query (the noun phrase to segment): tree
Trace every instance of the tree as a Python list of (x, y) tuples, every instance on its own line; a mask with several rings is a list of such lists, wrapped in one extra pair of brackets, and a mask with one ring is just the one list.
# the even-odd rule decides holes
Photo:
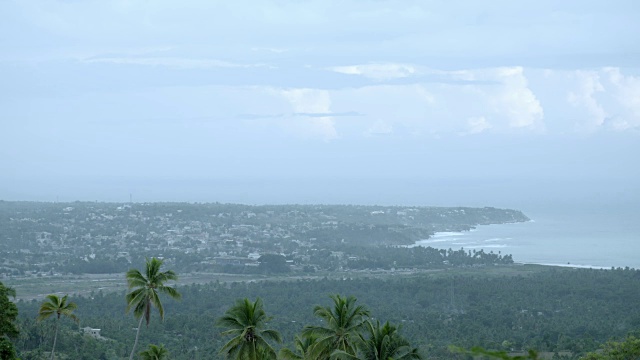
[(487, 358), (491, 359), (510, 360), (539, 360), (538, 353), (534, 350), (528, 350), (527, 354), (521, 355), (517, 355), (513, 356), (509, 355), (506, 351), (490, 351), (485, 349), (481, 347), (473, 347), (470, 351), (459, 347), (453, 346), (449, 347), (450, 352), (454, 353), (463, 354), (467, 356)]
[(289, 272), (290, 268), (286, 261), (285, 257), (281, 255), (271, 254), (266, 254), (261, 256), (258, 260), (259, 264), (259, 268), (264, 272), (269, 273), (278, 273)]
[(397, 328), (387, 322), (381, 326), (379, 321), (373, 322), (367, 320), (366, 327), (367, 338), (361, 336), (358, 346), (359, 348), (359, 356), (350, 355), (340, 350), (334, 352), (333, 357), (340, 359), (383, 360), (393, 359), (394, 360), (421, 360), (422, 358), (417, 348), (412, 348), (407, 340), (400, 336)]
[(625, 340), (620, 342), (614, 341), (610, 341), (603, 345), (601, 352), (593, 352), (589, 353), (581, 359), (586, 360), (631, 360), (640, 358), (640, 338), (638, 338), (633, 335), (629, 335)]
[(222, 332), (222, 336), (231, 335), (234, 337), (221, 348), (220, 353), (225, 355), (228, 359), (247, 360), (255, 360), (276, 359), (276, 352), (266, 340), (281, 342), (280, 334), (276, 331), (271, 329), (265, 329), (266, 324), (270, 319), (265, 313), (262, 300), (258, 297), (254, 303), (246, 298), (242, 300), (237, 300), (235, 305), (228, 309), (222, 317), (217, 320), (217, 325), (229, 329)]
[(51, 360), (53, 360), (55, 355), (55, 350), (60, 319), (63, 316), (67, 317), (76, 322), (79, 321), (77, 317), (73, 312), (77, 307), (75, 303), (67, 301), (68, 295), (63, 296), (61, 298), (54, 294), (46, 295), (46, 300), (41, 305), (38, 314), (37, 320), (40, 321), (44, 320), (56, 314), (56, 322), (54, 334), (54, 340), (51, 355)]
[(334, 351), (339, 350), (348, 355), (356, 355), (356, 348), (355, 344), (360, 337), (360, 332), (365, 326), (366, 319), (369, 315), (369, 311), (362, 305), (355, 306), (357, 299), (351, 296), (345, 298), (338, 295), (332, 295), (331, 298), (334, 303), (333, 309), (329, 307), (316, 306), (314, 309), (314, 315), (318, 317), (324, 322), (324, 326), (306, 326), (303, 330), (303, 336), (317, 336), (317, 342), (310, 348), (310, 353), (314, 359), (327, 359), (332, 355)]
[(284, 360), (312, 360), (313, 358), (310, 353), (311, 348), (316, 342), (317, 338), (313, 335), (300, 337), (301, 336), (295, 335), (294, 342), (295, 352), (287, 348), (281, 349), (279, 355)]
[(12, 360), (16, 359), (16, 353), (15, 348), (8, 338), (4, 337), (0, 337), (0, 360)]
[(16, 337), (19, 333), (15, 323), (18, 314), (18, 310), (15, 304), (9, 300), (9, 296), (14, 297), (16, 296), (15, 290), (9, 287), (4, 286), (4, 284), (0, 281), (0, 337)]
[(160, 272), (163, 261), (154, 257), (146, 260), (145, 272), (144, 276), (138, 269), (131, 269), (126, 274), (129, 289), (134, 289), (125, 296), (127, 304), (126, 312), (128, 312), (132, 309), (135, 318), (139, 320), (135, 341), (129, 359), (132, 360), (138, 343), (141, 325), (143, 319), (149, 324), (152, 307), (157, 307), (161, 320), (164, 320), (164, 309), (158, 293), (163, 293), (174, 299), (180, 299), (182, 295), (173, 287), (164, 285), (164, 283), (170, 280), (176, 281), (179, 277), (172, 271)]
[(149, 344), (147, 350), (143, 351), (139, 354), (143, 360), (162, 360), (167, 359), (168, 354), (168, 350), (163, 345), (157, 346), (153, 344)]

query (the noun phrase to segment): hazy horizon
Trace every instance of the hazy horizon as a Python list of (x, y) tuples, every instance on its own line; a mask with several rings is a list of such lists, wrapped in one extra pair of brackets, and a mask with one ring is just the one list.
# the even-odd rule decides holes
[(0, 4), (0, 36), (3, 42), (0, 65), (0, 200), (127, 201), (132, 193), (135, 201), (210, 201), (252, 203), (345, 203), (515, 207), (529, 203), (632, 203), (640, 201), (640, 47), (632, 34), (640, 32), (640, 6), (632, 0), (604, 4), (596, 1), (466, 2), (412, 1), (400, 3), (385, 1), (270, 1), (222, 3), (195, 1), (176, 6), (173, 2), (61, 1), (43, 2), (6, 1)]

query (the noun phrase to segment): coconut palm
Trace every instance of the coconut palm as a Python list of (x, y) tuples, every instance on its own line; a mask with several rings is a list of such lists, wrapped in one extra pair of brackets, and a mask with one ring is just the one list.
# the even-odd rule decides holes
[(360, 332), (365, 326), (365, 320), (369, 315), (369, 311), (362, 305), (355, 306), (357, 299), (351, 296), (345, 298), (338, 295), (332, 295), (331, 298), (334, 301), (333, 308), (318, 306), (314, 307), (314, 315), (318, 317), (324, 322), (323, 326), (306, 326), (301, 333), (305, 336), (317, 336), (317, 341), (310, 348), (310, 355), (315, 359), (329, 359), (331, 355), (334, 351), (339, 350), (350, 355), (356, 355), (356, 343), (360, 337)]
[(310, 353), (311, 348), (316, 342), (317, 338), (313, 335), (300, 337), (301, 336), (296, 335), (294, 341), (295, 352), (287, 348), (281, 349), (279, 353), (279, 357), (284, 360), (312, 360), (313, 358)]
[(41, 305), (38, 314), (37, 320), (40, 321), (44, 320), (56, 314), (56, 321), (53, 346), (51, 353), (51, 359), (54, 359), (60, 318), (64, 316), (69, 318), (76, 322), (79, 321), (77, 317), (73, 312), (77, 307), (75, 303), (67, 301), (68, 295), (60, 297), (54, 294), (46, 295), (45, 301)]
[(167, 359), (168, 354), (168, 350), (163, 345), (157, 346), (149, 343), (147, 350), (143, 351), (139, 354), (143, 360), (162, 360)]
[(412, 348), (407, 340), (399, 335), (398, 328), (392, 325), (387, 322), (381, 326), (379, 321), (374, 322), (367, 321), (366, 331), (369, 336), (362, 346), (362, 350), (365, 359), (370, 360), (388, 359), (399, 360), (421, 360), (422, 358), (417, 348)]
[(265, 329), (266, 323), (270, 319), (265, 313), (262, 300), (258, 297), (254, 303), (246, 298), (242, 300), (237, 300), (235, 305), (228, 309), (222, 317), (217, 320), (217, 325), (229, 329), (222, 332), (222, 335), (231, 335), (234, 337), (226, 343), (219, 352), (225, 355), (227, 359), (248, 360), (259, 360), (276, 359), (276, 352), (266, 340), (281, 342), (280, 334), (276, 331), (271, 329)]
[(358, 345), (359, 352), (358, 357), (339, 350), (332, 353), (332, 358), (343, 360), (421, 360), (422, 358), (417, 348), (412, 348), (407, 340), (400, 336), (397, 328), (387, 322), (381, 326), (379, 321), (373, 322), (367, 321), (365, 326), (366, 338), (362, 335)]
[(129, 360), (133, 359), (138, 342), (141, 327), (143, 319), (146, 320), (147, 327), (150, 320), (151, 308), (156, 307), (162, 320), (164, 319), (164, 309), (159, 297), (159, 293), (164, 293), (175, 299), (179, 299), (182, 297), (174, 287), (164, 285), (164, 283), (170, 280), (177, 281), (177, 275), (172, 271), (161, 272), (162, 260), (156, 258), (146, 259), (145, 274), (136, 269), (129, 270), (126, 274), (129, 289), (134, 289), (125, 296), (127, 304), (126, 312), (128, 312), (132, 309), (135, 318), (139, 320), (135, 341)]

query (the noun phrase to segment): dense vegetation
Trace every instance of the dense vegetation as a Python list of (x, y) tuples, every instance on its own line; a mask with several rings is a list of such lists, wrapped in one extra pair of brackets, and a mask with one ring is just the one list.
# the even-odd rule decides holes
[[(509, 358), (520, 352), (523, 359), (538, 356), (526, 350), (535, 349), (545, 358), (635, 359), (640, 344), (634, 331), (640, 328), (640, 271), (629, 269), (596, 270), (514, 265), (511, 255), (490, 252), (402, 246), (440, 231), (465, 231), (479, 224), (527, 221), (519, 211), (488, 208), (448, 208), (309, 205), (257, 206), (226, 204), (112, 204), (90, 203), (57, 204), (0, 202), (0, 274), (19, 290), (26, 281), (59, 281), (48, 285), (47, 301), (10, 301), (16, 291), (0, 284), (0, 360), (15, 358), (16, 351), (21, 360), (64, 359), (96, 359), (119, 360), (127, 358), (216, 359), (227, 357), (302, 359), (334, 358), (339, 359), (434, 359), (467, 358), (473, 353)], [(61, 294), (54, 284), (64, 284), (73, 294), (99, 283), (65, 274), (115, 272), (130, 289), (104, 292), (98, 287), (87, 296)], [(173, 271), (159, 271), (162, 264), (181, 274), (198, 276), (199, 284), (176, 283), (165, 287), (165, 282), (178, 279)], [(233, 282), (220, 282), (215, 271), (245, 275), (224, 275)], [(146, 270), (131, 270), (132, 264), (143, 264), (147, 255)]]
[[(530, 349), (576, 358), (596, 349), (611, 338), (621, 339), (633, 330), (640, 328), (640, 310), (636, 301), (640, 296), (640, 271), (629, 269), (603, 270), (554, 268), (513, 265), (493, 273), (486, 269), (437, 271), (431, 274), (382, 279), (375, 278), (306, 280), (236, 283), (218, 283), (213, 278), (211, 283), (202, 285), (184, 285), (177, 287), (183, 298), (181, 302), (165, 301), (165, 322), (153, 321), (140, 333), (140, 343), (145, 347), (149, 344), (164, 344), (173, 359), (217, 359), (221, 348), (230, 339), (220, 335), (226, 329), (216, 326), (216, 321), (239, 299), (260, 297), (268, 314), (273, 317), (268, 323), (269, 328), (277, 330), (284, 340), (283, 344), (272, 343), (277, 352), (282, 345), (295, 350), (294, 339), (302, 333), (306, 325), (313, 327), (326, 324), (313, 315), (313, 306), (325, 307), (332, 303), (329, 294), (355, 295), (359, 304), (366, 305), (372, 321), (399, 325), (399, 334), (430, 359), (447, 359), (453, 357), (447, 346), (453, 345), (468, 349), (478, 345), (488, 349), (515, 352)], [(100, 328), (105, 340), (79, 334), (72, 321), (62, 321), (57, 353), (70, 359), (120, 359), (127, 356), (133, 342), (137, 321), (125, 314), (124, 293), (97, 293), (90, 297), (74, 299), (78, 306), (76, 313), (81, 320), (81, 326)], [(35, 323), (39, 302), (18, 302), (20, 334), (14, 342), (22, 359), (39, 359), (50, 351), (53, 338), (53, 323)]]
[(19, 333), (18, 329), (16, 325), (16, 321), (18, 314), (18, 309), (14, 303), (10, 301), (10, 297), (15, 295), (15, 291), (0, 282), (0, 359), (12, 359), (15, 355), (15, 349), (10, 339), (15, 338)]

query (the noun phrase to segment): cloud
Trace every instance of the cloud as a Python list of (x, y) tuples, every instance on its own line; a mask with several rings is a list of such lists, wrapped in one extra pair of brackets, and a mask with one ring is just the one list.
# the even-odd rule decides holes
[(570, 72), (567, 78), (573, 81), (573, 85), (567, 90), (566, 100), (577, 112), (575, 124), (576, 130), (580, 131), (593, 132), (605, 130), (620, 131), (632, 131), (640, 129), (640, 77), (623, 74), (620, 68), (608, 67), (594, 70), (575, 70)]
[(392, 133), (393, 131), (393, 127), (390, 123), (379, 120), (377, 121), (376, 121), (365, 131), (364, 135), (367, 136), (383, 135)]
[(479, 91), (484, 91), (488, 99), (489, 104), (494, 108), (496, 115), (507, 119), (509, 128), (526, 128), (534, 130), (544, 130), (544, 124), (542, 121), (544, 117), (544, 111), (539, 101), (528, 85), (528, 81), (524, 74), (523, 67), (506, 67), (479, 71), (479, 75), (500, 83), (495, 87), (486, 87)]
[(377, 81), (410, 77), (417, 74), (417, 68), (413, 65), (389, 63), (387, 64), (367, 64), (359, 65), (341, 66), (329, 67), (328, 70), (344, 74), (353, 75), (360, 75)]
[(542, 131), (545, 127), (543, 122), (544, 111), (540, 102), (528, 85), (528, 80), (522, 67), (501, 67), (481, 69), (469, 69), (447, 70), (430, 69), (423, 66), (409, 64), (390, 63), (386, 64), (370, 64), (329, 67), (330, 70), (345, 74), (358, 75), (379, 81), (388, 81), (403, 78), (412, 78), (419, 86), (413, 84), (406, 86), (422, 93), (428, 105), (434, 105), (436, 98), (433, 93), (443, 89), (439, 84), (450, 85), (449, 89), (455, 89), (454, 93), (475, 93), (475, 102), (480, 102), (487, 105), (494, 118), (502, 119), (510, 128)]
[(602, 70), (608, 77), (608, 79), (612, 86), (613, 97), (621, 107), (620, 115), (612, 118), (612, 127), (616, 130), (621, 130), (636, 129), (640, 128), (640, 77), (630, 76), (626, 76), (622, 74), (619, 68), (606, 68)]
[(492, 125), (488, 123), (487, 119), (483, 116), (479, 116), (481, 117), (472, 117), (468, 119), (467, 120), (468, 130), (465, 134), (477, 134), (485, 131), (492, 128)]
[(576, 124), (580, 129), (588, 131), (594, 131), (604, 124), (607, 118), (607, 114), (603, 107), (598, 102), (595, 97), (597, 93), (604, 92), (605, 89), (600, 81), (600, 77), (598, 73), (594, 71), (587, 71), (577, 70), (574, 74), (578, 81), (578, 89), (569, 92), (567, 98), (568, 102), (575, 107), (582, 107), (588, 112), (588, 121), (581, 121)]
[(330, 113), (331, 101), (329, 92), (325, 90), (299, 88), (297, 89), (281, 90), (281, 94), (290, 102), (295, 112), (302, 113)]
[[(410, 84), (379, 84), (339, 90), (331, 93), (336, 112), (348, 107), (362, 113), (371, 114), (372, 118), (366, 119), (374, 122), (375, 126), (366, 125), (362, 132), (367, 135), (394, 128), (405, 129), (410, 133), (441, 135), (446, 134), (478, 134), (490, 129), (495, 132), (505, 133), (526, 131), (541, 132), (545, 131), (544, 110), (541, 103), (530, 86), (523, 67), (499, 67), (497, 68), (475, 69), (439, 70), (421, 68), (415, 72), (417, 82)], [(424, 74), (436, 75), (441, 81), (421, 81)]]
[(185, 69), (197, 69), (220, 68), (244, 68), (269, 67), (269, 65), (263, 64), (248, 64), (236, 63), (212, 59), (199, 59), (176, 57), (95, 57), (82, 60), (86, 63), (105, 63), (131, 65), (157, 66), (161, 66)]
[[(279, 94), (287, 100), (293, 109), (294, 113), (311, 114), (331, 114), (331, 100), (329, 91), (325, 90), (301, 88), (295, 89), (279, 90)], [(293, 116), (286, 124), (288, 129), (304, 137), (318, 136), (325, 140), (331, 140), (337, 138), (338, 134), (335, 126), (335, 122), (332, 116)]]
[[(343, 58), (351, 57), (368, 61), (403, 62), (405, 58), (426, 59), (443, 67), (498, 66), (508, 63), (543, 62), (583, 62), (593, 59), (601, 62), (637, 52), (637, 45), (631, 36), (618, 36), (622, 33), (639, 33), (640, 22), (635, 21), (638, 10), (633, 1), (626, 1), (612, 8), (604, 2), (585, 2), (576, 7), (574, 2), (541, 1), (511, 5), (504, 1), (490, 1), (481, 3), (437, 2), (412, 0), (400, 2), (348, 0), (316, 0), (306, 1), (282, 0), (236, 1), (228, 2), (196, 0), (177, 6), (172, 1), (162, 0), (143, 2), (117, 0), (94, 0), (76, 1), (53, 0), (49, 1), (0, 1), (0, 14), (6, 14), (0, 24), (1, 33), (18, 35), (5, 37), (4, 56), (16, 57), (23, 53), (41, 53), (58, 49), (103, 48), (118, 44), (136, 47), (163, 45), (197, 44), (197, 52), (210, 52), (211, 56), (225, 59), (246, 60), (247, 50), (256, 49), (250, 55), (277, 54), (285, 48), (288, 55), (306, 57), (303, 63), (309, 63), (326, 54), (339, 54)], [(354, 70), (372, 73), (377, 78), (405, 76), (410, 68), (389, 68), (385, 63)], [(600, 24), (596, 32), (593, 23)]]

